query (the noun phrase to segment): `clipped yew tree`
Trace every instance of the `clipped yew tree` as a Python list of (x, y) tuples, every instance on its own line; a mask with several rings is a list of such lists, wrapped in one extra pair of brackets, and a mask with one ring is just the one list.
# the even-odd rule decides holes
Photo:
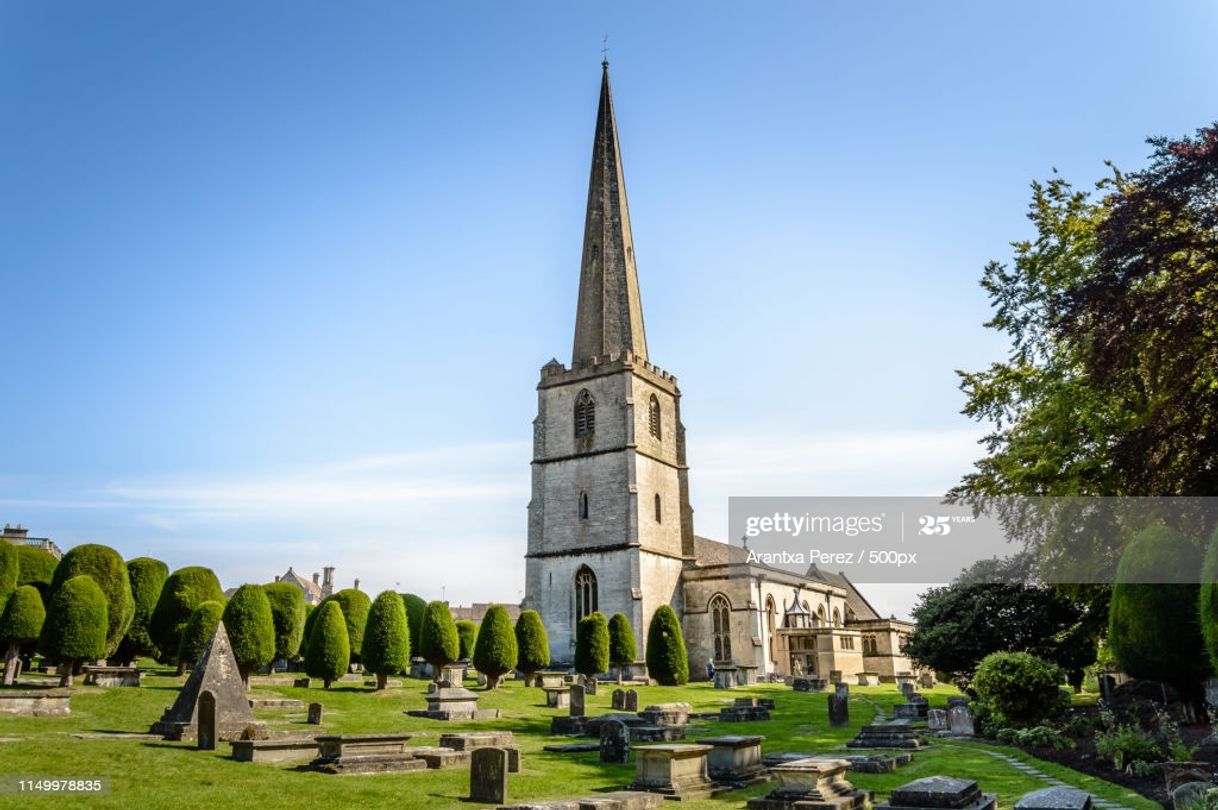
[(146, 557), (141, 557), (127, 561), (127, 569), (134, 607), (131, 623), (115, 654), (116, 659), (130, 666), (139, 656), (160, 657), (159, 651), (152, 639), (150, 627), (152, 615), (169, 572), (167, 565), (162, 561)]
[(661, 605), (654, 613), (648, 629), (646, 652), (646, 659), (649, 675), (661, 685), (685, 685), (689, 679), (689, 668), (687, 654), (679, 621), (673, 609), (668, 605)]
[(333, 601), (339, 604), (346, 622), (352, 661), (359, 662), (365, 628), (372, 602), (366, 593), (353, 588), (341, 590), (324, 599), (322, 603)]
[(1176, 687), (1184, 698), (1204, 717), (1204, 690), (1201, 684), (1211, 671), (1197, 606), (1201, 603), (1201, 587), (1189, 583), (1191, 564), (1190, 545), (1176, 530), (1164, 525), (1156, 525), (1142, 530), (1129, 542), (1119, 561), (1109, 607), (1108, 646), (1123, 672), (1134, 678), (1164, 681)]
[(181, 634), (177, 655), (180, 670), (188, 663), (193, 665), (203, 653), (215, 632), (224, 612), (224, 605), (219, 601), (208, 601), (199, 605), (192, 613)]
[(60, 686), (71, 686), (74, 670), (80, 662), (98, 660), (105, 652), (107, 643), (108, 621), (108, 602), (105, 594), (90, 575), (80, 574), (60, 583), (53, 593), (40, 634), (39, 647), (44, 656), (55, 659), (61, 671)]
[(333, 681), (337, 680), (347, 673), (351, 658), (351, 650), (347, 624), (338, 601), (328, 601), (318, 606), (305, 657), (306, 672), (309, 677), (322, 679), (324, 688), (329, 689)]
[(432, 601), (426, 605), (420, 632), (419, 655), (432, 666), (434, 680), (439, 681), (442, 676), (442, 667), (457, 660), (460, 652), (458, 633), (447, 604), (441, 601)]
[(425, 600), (413, 593), (402, 593), (401, 597), (406, 611), (411, 634), (411, 648), (416, 654), (420, 647), (420, 636), (427, 604)]
[(18, 586), (20, 560), (16, 546), (5, 540), (0, 540), (0, 603), (6, 602), (8, 598)]
[(495, 689), (503, 675), (514, 670), (518, 660), (518, 646), (513, 625), (506, 609), (501, 605), (492, 605), (484, 616), (478, 631), (476, 643), (473, 654), (473, 663), (476, 670), (487, 677), (487, 690)]
[(383, 591), (372, 603), (365, 628), (360, 655), (364, 669), (376, 675), (376, 686), (378, 690), (385, 688), (389, 676), (408, 669), (411, 651), (410, 632), (405, 606), (399, 595), (392, 591)]
[(21, 646), (38, 640), (45, 620), (46, 615), (40, 592), (33, 585), (25, 585), (17, 588), (9, 597), (0, 618), (0, 643), (8, 645), (5, 660), (5, 673), (3, 683), (7, 686), (13, 685), (18, 673)]
[(547, 634), (539, 613), (535, 610), (530, 609), (522, 612), (517, 620), (515, 629), (518, 651), (517, 667), (525, 676), (526, 684), (531, 684), (533, 674), (550, 666), (550, 654)]
[(55, 570), (51, 587), (52, 593), (68, 580), (80, 575), (89, 575), (105, 595), (107, 602), (107, 629), (105, 649), (100, 657), (108, 657), (116, 651), (130, 624), (134, 613), (134, 604), (126, 564), (116, 550), (107, 546), (96, 544), (83, 544), (70, 549), (59, 562)]
[(44, 599), (49, 596), (51, 583), (59, 561), (56, 557), (44, 549), (33, 546), (15, 546), (18, 555), (19, 565), (18, 586), (25, 585), (33, 585), (38, 588)]
[(575, 658), (574, 664), (577, 672), (590, 678), (609, 669), (609, 634), (607, 621), (603, 613), (595, 611), (580, 620), (577, 626)]
[(232, 595), (225, 607), (222, 617), (243, 682), (248, 686), (250, 674), (273, 661), (275, 651), (275, 628), (270, 603), (262, 587), (255, 584), (243, 584)]
[(163, 656), (162, 660), (167, 663), (176, 662), (179, 676), (183, 673), (188, 660), (178, 655), (182, 645), (182, 635), (195, 610), (204, 602), (213, 601), (222, 604), (224, 597), (219, 581), (211, 569), (197, 566), (190, 566), (175, 571), (166, 579), (153, 612), (150, 627), (152, 640)]
[(479, 633), (479, 624), (470, 620), (461, 620), (455, 622), (458, 634), (459, 647), (458, 660), (463, 661), (468, 661), (472, 659)]
[(618, 683), (622, 683), (624, 667), (634, 662), (637, 653), (633, 628), (627, 616), (620, 612), (614, 614), (609, 620), (608, 626), (609, 638), (609, 659), (616, 669)]
[(274, 660), (293, 660), (300, 654), (307, 612), (306, 603), (302, 591), (292, 584), (285, 582), (276, 582), (262, 586), (270, 605), (275, 637), (275, 649)]

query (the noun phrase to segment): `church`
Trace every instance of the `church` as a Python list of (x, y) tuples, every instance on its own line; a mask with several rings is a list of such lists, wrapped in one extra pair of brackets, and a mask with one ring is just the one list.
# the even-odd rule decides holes
[(676, 376), (654, 364), (649, 355), (608, 66), (604, 61), (592, 157), (571, 365), (553, 359), (541, 368), (534, 433), (524, 607), (538, 610), (547, 629), (553, 663), (573, 661), (576, 623), (591, 611), (627, 615), (634, 629), (640, 659), (645, 649), (646, 632), (656, 608), (668, 603), (681, 619), (693, 677), (700, 677), (711, 660), (719, 670), (736, 670), (741, 683), (785, 675), (865, 682), (891, 681), (916, 669), (901, 649), (912, 624), (880, 616), (846, 577), (811, 568), (803, 575), (748, 561), (746, 549), (695, 535), (690, 499), (686, 444)]

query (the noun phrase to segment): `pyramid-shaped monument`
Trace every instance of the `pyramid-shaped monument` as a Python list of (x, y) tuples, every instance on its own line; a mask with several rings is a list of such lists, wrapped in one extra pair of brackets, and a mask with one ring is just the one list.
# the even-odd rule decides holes
[(198, 738), (200, 722), (200, 698), (209, 692), (212, 700), (204, 701), (205, 712), (214, 706), (213, 716), (201, 719), (205, 727), (211, 730), (210, 738), (214, 740), (227, 740), (239, 738), (248, 728), (252, 728), (256, 736), (265, 736), (265, 724), (254, 719), (224, 623), (220, 622), (207, 646), (193, 668), (175, 702), (151, 728), (151, 732), (173, 740), (190, 740)]

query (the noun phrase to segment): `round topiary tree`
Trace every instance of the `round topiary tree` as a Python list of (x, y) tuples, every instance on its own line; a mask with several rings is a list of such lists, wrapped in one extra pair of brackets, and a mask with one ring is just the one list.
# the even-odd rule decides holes
[(79, 662), (95, 660), (101, 657), (106, 649), (108, 626), (108, 604), (104, 592), (88, 574), (82, 574), (62, 582), (54, 590), (40, 635), (39, 647), (43, 654), (56, 660), (61, 672), (60, 686), (71, 686), (75, 667)]
[(359, 652), (362, 647), (363, 637), (371, 605), (371, 601), (367, 594), (353, 588), (340, 590), (323, 600), (322, 604), (329, 601), (334, 601), (338, 603), (343, 613), (347, 626), (352, 662), (360, 662)]
[(248, 687), (250, 674), (271, 662), (275, 653), (275, 628), (270, 603), (262, 587), (255, 584), (243, 584), (233, 594), (226, 605), (222, 617), (243, 682)]
[(458, 634), (459, 647), (458, 660), (463, 661), (472, 660), (479, 632), (478, 624), (470, 620), (462, 620), (455, 622)]
[(182, 636), (186, 626), (195, 610), (204, 602), (211, 601), (222, 603), (224, 598), (220, 584), (214, 572), (204, 567), (192, 566), (176, 570), (166, 579), (153, 612), (150, 626), (151, 638), (161, 652), (165, 663), (176, 662), (178, 676), (184, 672), (186, 664), (194, 660), (182, 658), (178, 654), (182, 646)]
[(607, 621), (603, 613), (595, 611), (580, 620), (577, 626), (575, 658), (574, 662), (576, 671), (588, 678), (594, 677), (598, 674), (607, 671), (609, 666), (609, 634)]
[(7, 643), (8, 647), (5, 662), (4, 686), (14, 685), (19, 670), (21, 646), (35, 641), (39, 638), (46, 616), (41, 596), (37, 588), (31, 585), (25, 585), (17, 588), (9, 598), (0, 618), (0, 643)]
[(459, 639), (456, 627), (446, 602), (432, 601), (426, 605), (420, 636), (419, 655), (432, 666), (434, 680), (439, 681), (442, 676), (442, 667), (458, 659), (459, 652)]
[(56, 568), (51, 587), (53, 592), (69, 579), (82, 574), (90, 576), (101, 589), (107, 600), (108, 618), (106, 645), (101, 657), (108, 657), (116, 651), (130, 624), (134, 611), (134, 603), (125, 562), (117, 551), (107, 546), (96, 544), (82, 544), (71, 549), (63, 556)]
[(181, 634), (179, 648), (177, 655), (181, 669), (187, 661), (192, 665), (197, 662), (213, 636), (224, 612), (224, 606), (221, 602), (208, 600), (199, 605), (192, 614)]
[(652, 616), (648, 631), (646, 653), (646, 661), (650, 677), (662, 685), (685, 685), (689, 678), (689, 667), (687, 654), (679, 621), (673, 609), (668, 605), (661, 605)]
[(376, 673), (376, 688), (380, 690), (386, 687), (388, 676), (402, 671), (409, 667), (410, 653), (410, 634), (407, 616), (403, 602), (399, 595), (392, 591), (383, 591), (372, 603), (365, 628), (361, 651), (361, 660), (366, 671)]
[(637, 653), (633, 628), (628, 618), (621, 612), (613, 614), (608, 623), (609, 639), (609, 661), (616, 667), (618, 684), (622, 683), (624, 667), (634, 661)]
[(325, 689), (329, 689), (332, 683), (346, 674), (350, 665), (350, 644), (347, 626), (340, 604), (336, 601), (328, 601), (318, 606), (317, 615), (309, 640), (305, 660), (306, 672), (310, 678), (321, 678)]
[(977, 667), (971, 686), (984, 704), (993, 714), (997, 726), (1033, 726), (1061, 711), (1060, 685), (1064, 679), (1064, 674), (1058, 666), (1030, 654), (1021, 652), (999, 652), (985, 656)]
[(126, 633), (115, 654), (116, 659), (130, 666), (141, 656), (159, 657), (160, 653), (150, 635), (151, 618), (164, 583), (170, 573), (165, 562), (142, 556), (127, 562), (127, 569), (134, 607), (132, 619)]
[(411, 634), (411, 648), (417, 656), (420, 647), (420, 638), (427, 602), (417, 595), (410, 593), (399, 594), (403, 601)]
[(303, 593), (298, 587), (286, 582), (275, 582), (262, 586), (270, 605), (275, 634), (275, 660), (282, 659), (290, 661), (298, 656), (302, 645), (307, 609)]
[(477, 634), (476, 644), (473, 655), (473, 663), (476, 669), (487, 678), (486, 689), (491, 690), (496, 689), (501, 677), (516, 668), (518, 657), (518, 647), (514, 629), (506, 609), (501, 605), (492, 605), (484, 616)]
[(517, 668), (525, 675), (526, 684), (531, 684), (533, 674), (550, 666), (550, 653), (547, 634), (539, 613), (535, 610), (530, 609), (522, 612), (517, 620), (515, 628), (518, 650)]
[(1201, 591), (1198, 585), (1186, 583), (1197, 574), (1195, 568), (1190, 572), (1190, 547), (1177, 531), (1163, 524), (1143, 529), (1128, 544), (1119, 561), (1109, 607), (1108, 645), (1123, 671), (1132, 677), (1162, 681), (1172, 684), (1203, 718), (1204, 714), (1204, 690), (1201, 684), (1211, 671), (1202, 632), (1198, 608)]
[(6, 540), (0, 540), (0, 603), (4, 603), (18, 586), (20, 561), (17, 547)]
[(16, 546), (19, 560), (19, 572), (17, 585), (33, 585), (39, 589), (40, 595), (45, 599), (50, 595), (50, 587), (58, 561), (56, 557), (45, 550), (34, 546)]

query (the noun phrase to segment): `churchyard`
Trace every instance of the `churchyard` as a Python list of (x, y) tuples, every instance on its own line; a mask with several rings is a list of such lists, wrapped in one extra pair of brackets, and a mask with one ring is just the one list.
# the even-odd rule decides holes
[[(305, 802), (311, 807), (390, 806), (405, 808), (491, 807), (495, 804), (470, 803), (470, 766), (352, 776), (308, 771), (308, 760), (253, 764), (234, 760), (229, 742), (219, 742), (215, 750), (198, 750), (195, 741), (172, 742), (146, 734), (174, 700), (186, 679), (147, 659), (141, 687), (72, 686), (70, 715), (58, 717), (0, 717), (0, 774), (110, 778), (110, 793), (88, 798), (88, 806), (103, 808), (220, 806), (229, 805), (276, 807)], [(257, 702), (253, 714), (273, 736), (410, 734), (409, 746), (438, 746), (442, 734), (469, 731), (511, 731), (521, 752), (520, 771), (507, 774), (508, 803), (587, 796), (621, 789), (634, 781), (637, 751), (631, 751), (628, 764), (602, 764), (597, 750), (562, 753), (544, 751), (545, 746), (596, 742), (551, 734), (552, 719), (568, 716), (571, 710), (547, 707), (544, 689), (511, 678), (495, 690), (483, 690), (472, 677), (464, 685), (478, 694), (479, 709), (498, 709), (498, 719), (438, 721), (404, 713), (425, 708), (429, 681), (397, 677), (381, 692), (352, 675), (323, 690), (315, 679), (309, 689), (291, 686), (291, 676), (254, 676), (247, 696)], [(893, 684), (849, 688), (847, 725), (832, 726), (827, 692), (799, 692), (784, 684), (767, 684), (724, 690), (700, 682), (671, 687), (635, 685), (640, 707), (684, 701), (694, 709), (682, 743), (724, 735), (762, 735), (764, 755), (790, 752), (816, 754), (877, 753), (845, 747), (881, 710), (887, 718), (907, 699)], [(1035, 760), (1014, 749), (966, 739), (924, 737), (911, 762), (891, 773), (846, 773), (854, 787), (875, 792), (875, 803), (883, 802), (895, 788), (923, 777), (942, 775), (976, 780), (984, 792), (996, 794), (999, 806), (1012, 807), (1025, 794), (1048, 786), (1047, 779), (1058, 779), (1119, 807), (1150, 808), (1158, 805), (1120, 787), (1053, 764)], [(730, 707), (742, 696), (773, 700), (769, 721), (725, 722), (704, 715)], [(691, 808), (738, 808), (776, 788), (771, 781), (681, 804)], [(584, 696), (588, 716), (612, 713), (614, 683), (601, 683), (595, 695)], [(957, 691), (949, 685), (920, 690), (931, 708), (944, 708)], [(39, 797), (38, 806), (78, 806), (80, 797)], [(318, 701), (324, 707), (321, 727), (307, 724), (307, 705)], [(996, 752), (1030, 765), (1016, 765)]]

